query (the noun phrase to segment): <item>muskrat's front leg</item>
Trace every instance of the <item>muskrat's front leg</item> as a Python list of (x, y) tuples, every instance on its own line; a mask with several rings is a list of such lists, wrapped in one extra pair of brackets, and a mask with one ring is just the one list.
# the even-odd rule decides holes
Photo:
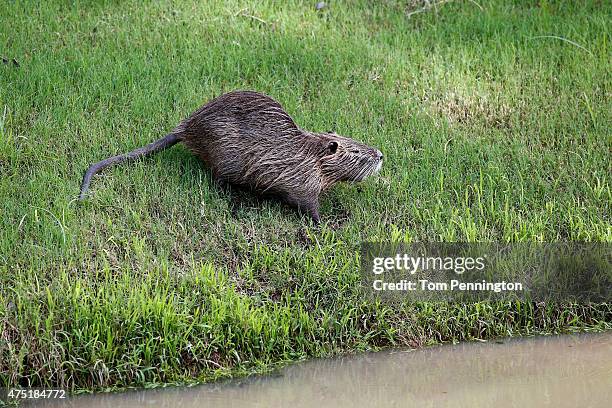
[(320, 222), (319, 207), (319, 205), (318, 201), (313, 204), (310, 204), (306, 209), (306, 210), (308, 214), (312, 219), (313, 221), (317, 226)]
[(289, 204), (295, 207), (301, 213), (305, 213), (312, 219), (315, 224), (320, 224), (319, 206), (318, 195), (314, 197), (310, 197), (307, 199), (301, 196), (297, 196), (294, 194), (289, 194), (285, 196), (285, 201)]

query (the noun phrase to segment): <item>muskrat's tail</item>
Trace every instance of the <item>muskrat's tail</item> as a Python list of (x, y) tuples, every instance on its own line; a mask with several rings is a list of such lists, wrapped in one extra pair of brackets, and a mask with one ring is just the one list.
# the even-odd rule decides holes
[(166, 136), (156, 141), (145, 146), (124, 154), (111, 157), (91, 165), (86, 172), (83, 178), (79, 199), (83, 200), (86, 196), (92, 176), (107, 167), (123, 162), (150, 155), (170, 147), (181, 141), (179, 134), (171, 133)]

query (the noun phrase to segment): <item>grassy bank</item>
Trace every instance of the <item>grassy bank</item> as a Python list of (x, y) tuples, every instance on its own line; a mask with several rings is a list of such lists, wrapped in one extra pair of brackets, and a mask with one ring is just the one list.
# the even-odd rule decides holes
[[(465, 305), (406, 304), (390, 308), (360, 296), (357, 251), (361, 241), (612, 241), (610, 177), (611, 71), (609, 22), (612, 8), (607, 2), (521, 1), (450, 2), (414, 15), (413, 1), (335, 2), (318, 13), (311, 2), (92, 1), (3, 2), (0, 13), (0, 111), (0, 384), (62, 385), (77, 390), (202, 380), (263, 370), (285, 361), (386, 346), (409, 346), (510, 335), (611, 329), (611, 306), (488, 304)], [(285, 206), (240, 192), (219, 189), (197, 160), (180, 146), (141, 162), (111, 169), (93, 181), (92, 198), (83, 204), (75, 201), (83, 171), (94, 161), (146, 144), (164, 134), (206, 100), (238, 88), (263, 91), (281, 102), (301, 127), (318, 131), (334, 130), (377, 147), (386, 155), (381, 175), (359, 186), (339, 185), (322, 200), (322, 226), (316, 227)]]

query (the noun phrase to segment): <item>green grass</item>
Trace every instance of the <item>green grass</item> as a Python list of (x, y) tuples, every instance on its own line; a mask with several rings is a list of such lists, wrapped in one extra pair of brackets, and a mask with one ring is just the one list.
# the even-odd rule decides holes
[[(409, 304), (393, 307), (366, 300), (360, 293), (357, 252), (361, 241), (612, 241), (610, 176), (611, 74), (610, 2), (508, 1), (450, 2), (408, 17), (413, 1), (335, 2), (317, 14), (313, 2), (93, 1), (4, 1), (0, 7), (0, 55), (8, 59), (0, 68), (0, 384), (61, 385), (76, 391), (204, 380), (263, 371), (287, 361), (390, 346), (418, 346), (440, 342), (612, 328), (611, 305), (476, 304), (472, 305)], [(381, 174), (361, 185), (340, 185), (323, 198), (319, 228), (281, 204), (219, 189), (199, 161), (179, 146), (144, 161), (107, 170), (93, 180), (91, 200), (75, 202), (83, 172), (91, 163), (160, 138), (205, 101), (232, 89), (252, 89), (267, 93), (282, 103), (300, 126), (315, 131), (333, 130), (380, 148), (386, 156)]]

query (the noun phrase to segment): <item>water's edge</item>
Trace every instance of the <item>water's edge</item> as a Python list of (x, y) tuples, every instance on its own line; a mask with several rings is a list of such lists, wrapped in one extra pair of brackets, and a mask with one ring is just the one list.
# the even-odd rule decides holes
[(146, 406), (167, 407), (256, 407), (289, 406), (293, 408), (310, 407), (397, 407), (410, 405), (427, 407), (454, 406), (607, 406), (612, 396), (612, 330), (604, 333), (505, 339), (483, 343), (465, 343), (435, 346), (417, 350), (393, 350), (327, 359), (308, 361), (291, 365), (268, 376), (256, 376), (190, 387), (179, 387), (76, 396), (60, 403), (48, 401), (35, 406), (98, 407), (121, 408)]

